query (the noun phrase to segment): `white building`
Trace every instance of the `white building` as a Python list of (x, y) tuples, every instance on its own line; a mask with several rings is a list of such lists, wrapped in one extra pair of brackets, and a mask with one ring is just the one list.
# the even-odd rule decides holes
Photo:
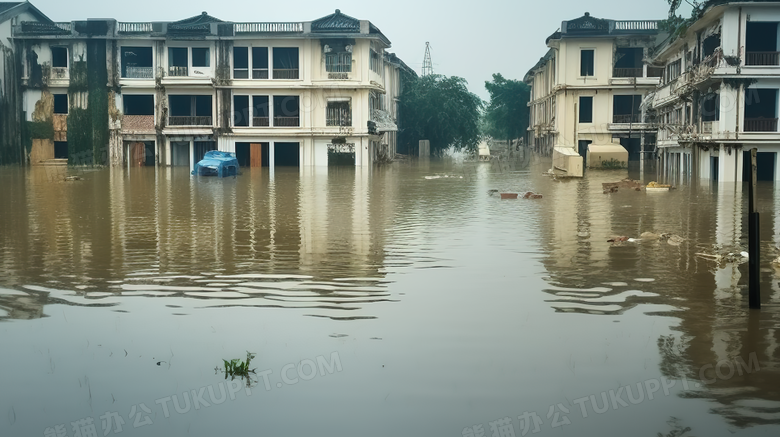
[(531, 86), (529, 137), (529, 145), (542, 154), (553, 155), (553, 168), (559, 175), (582, 176), (582, 167), (600, 167), (606, 165), (626, 166), (629, 161), (641, 161), (644, 151), (650, 151), (654, 140), (654, 127), (642, 122), (641, 101), (658, 85), (660, 70), (649, 67), (643, 62), (658, 37), (657, 22), (652, 20), (630, 21), (599, 19), (586, 14), (582, 17), (562, 22), (561, 29), (547, 38), (548, 53), (526, 74), (524, 81)]
[(670, 177), (693, 177), (707, 180), (730, 181), (746, 181), (748, 174), (746, 156), (752, 148), (758, 148), (758, 179), (763, 180), (780, 180), (777, 158), (780, 147), (780, 134), (778, 130), (778, 91), (780, 87), (780, 49), (779, 45), (780, 3), (742, 2), (726, 2), (705, 8), (700, 16), (681, 36), (669, 39), (658, 49), (651, 62), (664, 68), (664, 78), (653, 98), (651, 106), (659, 126), (658, 147), (664, 174)]
[[(15, 27), (14, 37), (24, 53), (25, 116), (33, 128), (32, 163), (51, 157), (67, 157), (71, 164), (110, 163), (114, 165), (151, 165), (192, 166), (210, 149), (235, 152), (242, 166), (325, 166), (338, 160), (359, 166), (372, 164), (378, 153), (395, 155), (396, 98), (400, 92), (400, 69), (409, 68), (387, 51), (391, 42), (370, 21), (354, 19), (338, 11), (312, 22), (225, 22), (206, 13), (176, 22), (120, 22), (102, 19), (49, 24), (21, 23)], [(48, 119), (54, 132), (51, 139), (39, 132), (48, 131)]]
[(19, 68), (19, 62), (15, 48), (12, 42), (12, 31), (14, 26), (22, 22), (41, 22), (52, 23), (52, 21), (31, 4), (26, 2), (0, 2), (0, 165), (23, 162), (24, 145), (21, 139), (22, 126), (20, 114), (22, 104)]

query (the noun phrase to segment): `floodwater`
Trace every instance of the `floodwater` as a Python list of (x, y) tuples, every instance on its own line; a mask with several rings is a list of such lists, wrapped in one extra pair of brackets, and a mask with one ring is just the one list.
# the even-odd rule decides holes
[[(733, 255), (730, 263), (699, 256), (747, 251), (746, 198), (743, 186), (682, 183), (668, 194), (626, 191), (603, 195), (601, 184), (627, 177), (627, 171), (592, 171), (582, 180), (558, 181), (542, 174), (549, 164), (537, 159), (508, 166), (440, 160), (399, 162), (370, 170), (352, 168), (248, 170), (235, 179), (194, 179), (182, 168), (79, 171), (83, 180), (65, 182), (49, 168), (4, 168), (0, 175), (0, 436), (213, 436), (217, 435), (330, 436), (606, 436), (763, 436), (780, 434), (780, 273), (770, 262), (780, 254), (780, 193), (770, 183), (759, 186), (762, 250), (762, 310), (747, 310), (747, 263)], [(247, 350), (256, 354), (249, 388), (241, 377), (225, 379), (222, 359), (246, 358)], [(543, 199), (502, 200), (487, 191), (543, 193)], [(612, 236), (639, 238), (643, 232), (666, 233), (680, 237), (609, 243)]]

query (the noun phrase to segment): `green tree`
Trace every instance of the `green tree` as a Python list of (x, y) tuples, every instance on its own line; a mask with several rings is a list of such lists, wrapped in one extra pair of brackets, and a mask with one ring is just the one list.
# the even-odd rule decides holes
[(504, 78), (500, 73), (494, 73), (492, 81), (486, 81), (485, 86), (490, 95), (490, 100), (485, 113), (485, 133), (497, 139), (510, 141), (523, 137), (527, 129), (529, 120), (529, 113), (528, 102), (530, 98), (530, 87), (522, 81)]
[(432, 154), (454, 147), (457, 150), (467, 149), (475, 150), (479, 140), (479, 122), (482, 102), (479, 97), (468, 91), (466, 79), (454, 76), (450, 77), (439, 75), (428, 75), (421, 77), (410, 76), (403, 86), (403, 90), (399, 98), (399, 142), (402, 149), (409, 153), (417, 150), (419, 140), (429, 140)]

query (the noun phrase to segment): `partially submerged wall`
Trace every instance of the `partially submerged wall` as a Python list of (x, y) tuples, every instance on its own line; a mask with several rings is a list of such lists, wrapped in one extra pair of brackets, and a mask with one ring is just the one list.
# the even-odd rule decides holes
[(21, 115), (22, 111), (22, 94), (19, 73), (22, 59), (10, 48), (5, 46), (0, 40), (0, 67), (2, 71), (0, 90), (0, 165), (15, 164), (23, 163), (25, 155), (23, 147), (23, 127)]

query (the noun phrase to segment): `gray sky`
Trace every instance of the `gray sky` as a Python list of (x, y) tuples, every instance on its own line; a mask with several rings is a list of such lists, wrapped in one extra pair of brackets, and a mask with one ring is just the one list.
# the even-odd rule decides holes
[(602, 0), (589, 3), (575, 0), (537, 1), (482, 0), (474, 3), (421, 0), (360, 1), (352, 0), (307, 0), (272, 2), (251, 2), (247, 0), (228, 0), (214, 1), (200, 0), (180, 1), (134, 0), (127, 3), (90, 0), (67, 2), (60, 0), (30, 0), (33, 4), (55, 21), (67, 21), (90, 18), (115, 18), (120, 21), (176, 21), (207, 11), (211, 16), (230, 21), (310, 21), (332, 13), (337, 8), (346, 14), (359, 19), (367, 19), (380, 28), (393, 44), (390, 51), (394, 52), (419, 74), (424, 55), (425, 42), (430, 41), (434, 73), (463, 77), (468, 81), (470, 90), (484, 99), (489, 98), (483, 84), (493, 73), (500, 72), (507, 78), (520, 79), (546, 51), (545, 38), (560, 27), (561, 21), (580, 17), (587, 11), (597, 18), (628, 19), (664, 19), (669, 8), (665, 0), (628, 1), (624, 0)]

